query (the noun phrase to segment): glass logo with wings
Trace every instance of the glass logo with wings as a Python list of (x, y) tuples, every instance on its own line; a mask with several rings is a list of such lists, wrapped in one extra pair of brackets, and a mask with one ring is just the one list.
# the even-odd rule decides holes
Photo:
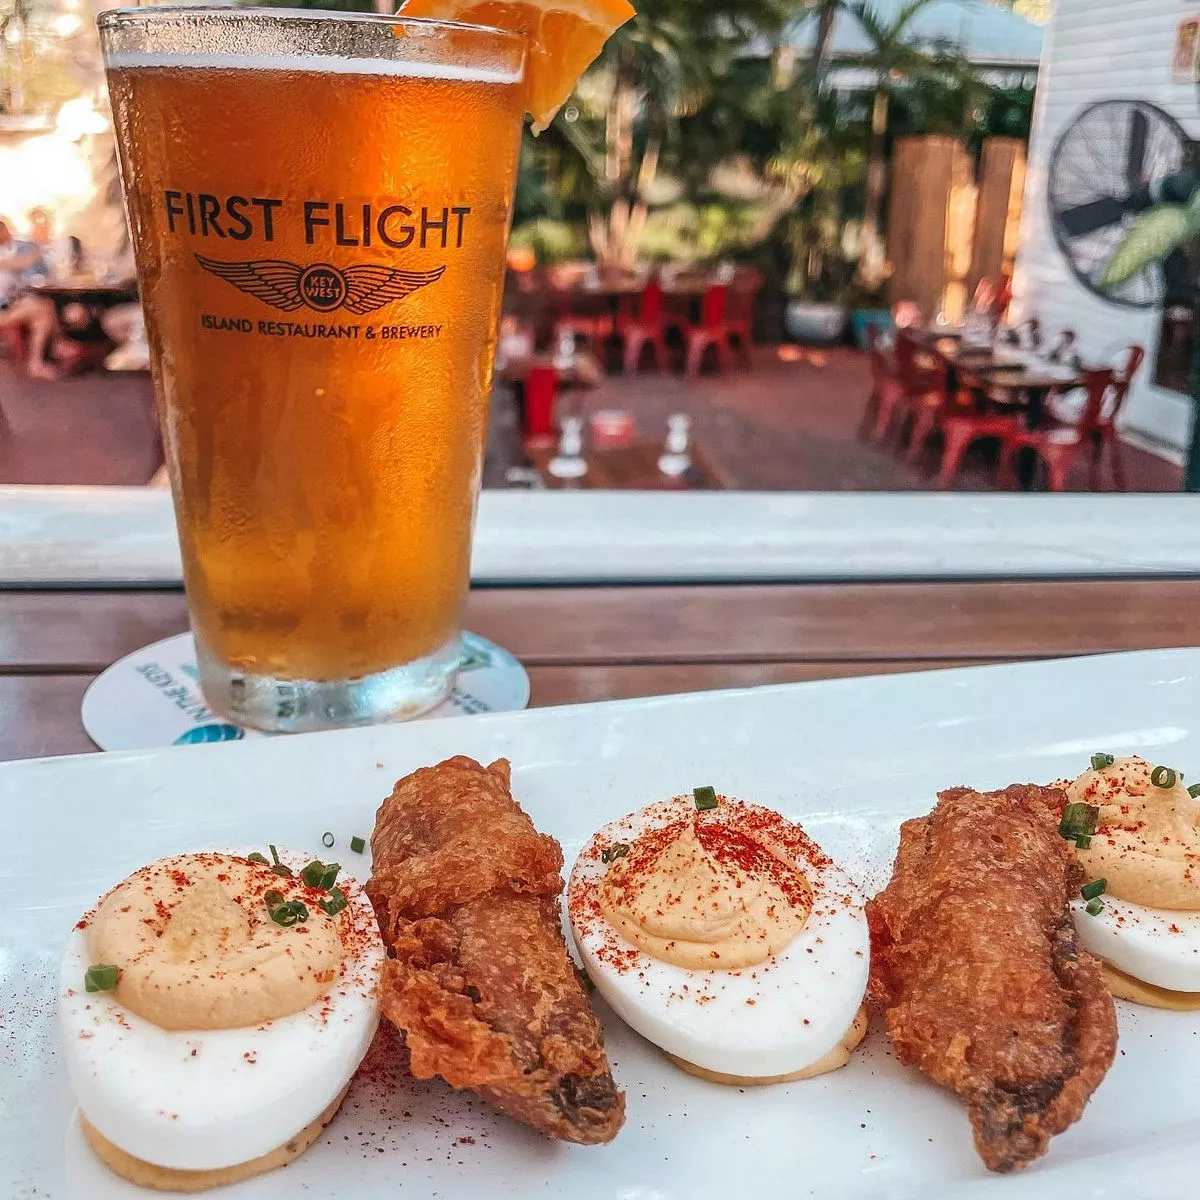
[(227, 262), (196, 255), (199, 265), (240, 290), (284, 312), (292, 312), (304, 306), (323, 314), (343, 308), (353, 314), (364, 315), (393, 302), (403, 299), (415, 291), (439, 280), (446, 270), (444, 265), (425, 271), (403, 270), (379, 264), (360, 264), (341, 269), (326, 263), (318, 263), (306, 267), (285, 260), (267, 259), (244, 262)]

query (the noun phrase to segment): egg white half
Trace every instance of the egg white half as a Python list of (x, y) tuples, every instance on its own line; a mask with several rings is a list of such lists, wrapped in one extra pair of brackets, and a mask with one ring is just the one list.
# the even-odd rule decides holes
[[(80, 1110), (105, 1138), (131, 1155), (158, 1166), (182, 1170), (219, 1168), (242, 1164), (276, 1149), (316, 1119), (346, 1086), (370, 1045), (379, 1021), (379, 980), (385, 955), (373, 910), (359, 884), (343, 874), (337, 880), (349, 903), (339, 919), (352, 922), (353, 934), (344, 940), (353, 950), (328, 994), (304, 1011), (254, 1027), (190, 1032), (164, 1030), (120, 1005), (110, 993), (86, 993), (83, 979), (90, 964), (86, 930), (73, 929), (63, 955), (60, 975), (59, 1016), (65, 1062)], [(281, 852), (281, 859), (298, 870), (313, 856)]]
[(1087, 914), (1082, 899), (1072, 903), (1077, 934), (1080, 944), (1091, 953), (1106, 960), (1122, 972), (1150, 984), (1175, 991), (1200, 993), (1200, 912), (1153, 909), (1105, 895), (1103, 909), (1094, 916)]
[[(595, 988), (619, 1017), (640, 1034), (669, 1053), (709, 1071), (750, 1078), (765, 1078), (798, 1072), (818, 1062), (841, 1042), (863, 1002), (869, 970), (869, 935), (861, 893), (842, 869), (829, 862), (816, 870), (810, 862), (796, 860), (813, 892), (813, 909), (803, 930), (778, 954), (753, 967), (732, 971), (691, 971), (649, 956), (618, 934), (606, 921), (590, 913), (583, 897), (610, 868), (600, 860), (601, 848), (615, 842), (631, 842), (643, 833), (695, 813), (691, 796), (651, 805), (598, 830), (575, 861), (568, 888), (568, 910), (574, 941)], [(613, 946), (619, 947), (621, 967), (613, 966)]]

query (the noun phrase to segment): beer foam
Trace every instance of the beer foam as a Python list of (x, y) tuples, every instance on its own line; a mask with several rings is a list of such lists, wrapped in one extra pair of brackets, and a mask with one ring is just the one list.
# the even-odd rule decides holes
[(113, 53), (106, 58), (106, 68), (111, 69), (188, 68), (209, 70), (244, 69), (296, 72), (310, 72), (446, 80), (499, 85), (520, 83), (523, 71), (491, 71), (463, 64), (324, 56), (308, 54), (295, 56), (218, 53), (191, 54), (177, 53)]

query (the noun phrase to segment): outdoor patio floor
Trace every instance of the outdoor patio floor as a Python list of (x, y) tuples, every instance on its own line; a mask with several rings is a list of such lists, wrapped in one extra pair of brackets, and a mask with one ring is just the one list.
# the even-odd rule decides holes
[[(807, 352), (804, 362), (783, 362), (774, 347), (759, 347), (749, 370), (687, 382), (679, 376), (645, 372), (633, 377), (610, 376), (594, 391), (581, 395), (583, 412), (612, 406), (633, 412), (640, 438), (662, 439), (669, 413), (686, 412), (693, 418), (696, 439), (728, 486), (742, 489), (793, 490), (915, 490), (931, 488), (939, 450), (933, 441), (921, 466), (905, 466), (893, 450), (864, 443), (856, 437), (869, 387), (866, 357), (848, 349)], [(90, 374), (54, 382), (31, 381), (17, 375), (9, 363), (0, 361), (0, 409), (7, 424), (0, 424), (0, 483), (143, 484), (152, 476), (158, 461), (147, 376)], [(1152, 454), (1127, 445), (1125, 459), (1130, 491), (1172, 491), (1180, 488), (1180, 468)], [(958, 490), (992, 490), (994, 448), (985, 445), (972, 452), (955, 485)], [(1080, 460), (1073, 473), (1072, 488), (1087, 491), (1086, 467)], [(503, 463), (493, 453), (489, 478), (502, 478)]]

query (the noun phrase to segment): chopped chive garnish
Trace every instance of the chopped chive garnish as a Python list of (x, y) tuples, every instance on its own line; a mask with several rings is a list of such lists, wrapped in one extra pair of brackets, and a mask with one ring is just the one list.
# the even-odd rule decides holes
[(1085, 884), (1080, 890), (1081, 898), (1086, 901), (1092, 901), (1104, 893), (1106, 889), (1106, 879), (1100, 878)]
[(85, 990), (89, 993), (102, 992), (112, 990), (117, 986), (120, 972), (116, 965), (108, 964), (96, 964), (89, 966), (85, 974)]
[(708, 810), (716, 808), (718, 803), (715, 789), (710, 786), (704, 786), (693, 789), (694, 802), (697, 810)]
[(318, 901), (319, 907), (330, 916), (335, 916), (347, 907), (348, 902), (342, 890), (334, 885), (331, 890), (331, 899)]
[(616, 843), (605, 847), (601, 853), (601, 862), (608, 863), (614, 860), (625, 857), (629, 852), (630, 848), (629, 844), (623, 843)]
[(1086, 849), (1090, 848), (1091, 842), (1091, 835), (1086, 835), (1075, 838), (1075, 844), (1078, 849)]
[(275, 923), (285, 927), (289, 927), (308, 919), (308, 911), (304, 904), (297, 900), (288, 901), (280, 891), (272, 890), (265, 893), (263, 898), (270, 918)]
[(586, 992), (590, 993), (595, 991), (595, 985), (587, 971), (581, 967), (576, 967), (576, 972), (580, 982)]
[(1091, 756), (1091, 765), (1094, 770), (1101, 770), (1113, 765), (1115, 762), (1115, 757), (1111, 754), (1098, 752)]
[(308, 908), (300, 900), (291, 900), (268, 906), (268, 915), (273, 922), (284, 927), (289, 927), (305, 921), (309, 918)]
[(332, 848), (335, 844), (336, 840), (334, 834), (330, 831), (326, 831), (322, 836), (322, 844), (327, 848)]
[(1187, 790), (1189, 795), (1193, 798), (1200, 797), (1200, 782), (1189, 786)]
[(272, 872), (279, 876), (289, 878), (293, 876), (292, 870), (281, 862), (275, 845), (271, 844), (269, 848), (273, 861)]
[(361, 854), (365, 851), (366, 845), (365, 839), (358, 836), (352, 836), (350, 840), (350, 848), (353, 853)]
[(307, 886), (320, 890), (328, 890), (333, 887), (340, 869), (340, 863), (326, 864), (314, 859), (301, 870), (300, 877)]
[(1152, 785), (1165, 789), (1170, 789), (1174, 787), (1178, 778), (1177, 773), (1174, 769), (1163, 766), (1156, 766), (1151, 773), (1150, 781)]
[(1104, 903), (1098, 896), (1088, 901), (1085, 907), (1087, 914), (1093, 916), (1097, 915), (1104, 909)]
[(258, 852), (254, 852), (248, 855), (248, 860), (257, 863), (264, 865), (269, 865), (269, 861), (266, 856)]
[(1065, 806), (1058, 828), (1060, 835), (1067, 840), (1077, 840), (1095, 834), (1099, 816), (1099, 808), (1079, 802), (1072, 802)]

